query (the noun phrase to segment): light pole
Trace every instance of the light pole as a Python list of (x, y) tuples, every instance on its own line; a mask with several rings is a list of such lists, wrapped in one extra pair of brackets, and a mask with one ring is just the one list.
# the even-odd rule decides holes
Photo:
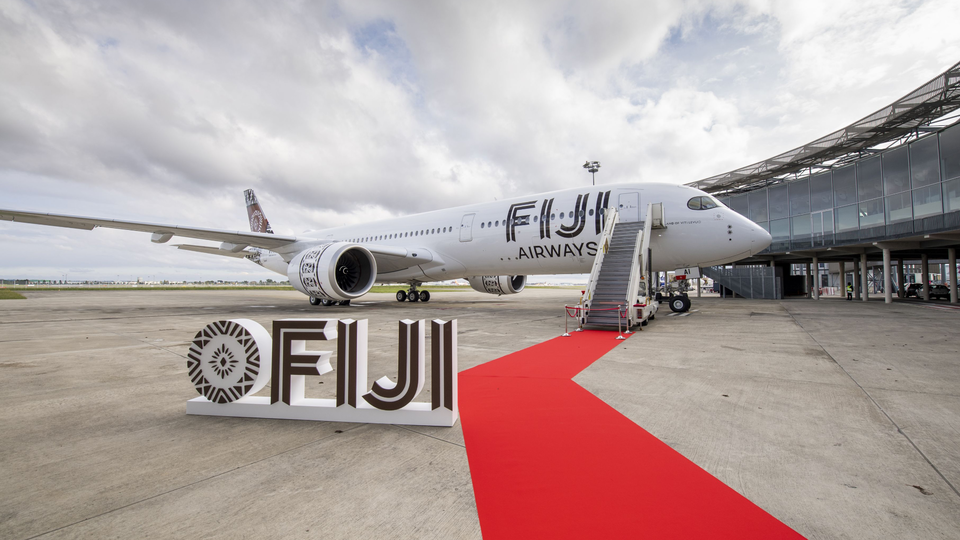
[(593, 185), (595, 185), (595, 173), (600, 169), (600, 163), (597, 161), (591, 161), (587, 160), (583, 166), (589, 172), (592, 174)]

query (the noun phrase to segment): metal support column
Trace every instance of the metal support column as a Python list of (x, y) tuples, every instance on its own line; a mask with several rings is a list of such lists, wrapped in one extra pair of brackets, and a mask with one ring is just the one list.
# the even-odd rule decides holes
[(860, 263), (859, 259), (854, 259), (854, 264), (852, 280), (853, 282), (854, 295), (854, 299), (859, 300), (861, 299), (861, 290), (860, 286), (861, 276), (861, 270)]
[(867, 261), (867, 257), (866, 253), (862, 253), (860, 258), (861, 274), (862, 301), (869, 301), (868, 278), (868, 271), (867, 273), (868, 266)]
[(812, 292), (814, 300), (819, 300), (820, 296), (820, 279), (818, 257), (814, 255), (812, 264), (813, 266), (813, 275)]
[(892, 303), (892, 290), (891, 267), (891, 253), (889, 248), (883, 248), (883, 270), (884, 298), (885, 303)]
[(805, 263), (805, 275), (804, 273), (805, 281), (805, 297), (812, 297), (811, 288), (811, 282), (810, 278), (811, 274), (811, 270), (810, 263)]
[(840, 283), (841, 297), (846, 298), (847, 292), (847, 284), (846, 279), (845, 262), (840, 260), (839, 264), (839, 278)]
[(897, 274), (898, 278), (898, 283), (897, 292), (899, 298), (904, 298), (906, 284), (905, 283), (904, 264), (903, 259), (898, 259), (898, 270)]
[(701, 298), (701, 293), (702, 285), (701, 278), (697, 277), (697, 298)]
[(958, 303), (958, 276), (956, 254), (956, 248), (948, 248), (948, 272), (950, 284), (950, 302), (954, 304)]
[(922, 288), (922, 295), (923, 299), (929, 301), (929, 263), (927, 254), (922, 254), (921, 257)]

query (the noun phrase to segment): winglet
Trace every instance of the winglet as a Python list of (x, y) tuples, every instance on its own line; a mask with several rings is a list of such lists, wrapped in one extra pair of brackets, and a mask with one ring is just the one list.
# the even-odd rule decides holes
[(244, 191), (248, 216), (250, 224), (250, 228), (251, 232), (274, 234), (273, 231), (258, 201), (253, 189), (249, 189)]

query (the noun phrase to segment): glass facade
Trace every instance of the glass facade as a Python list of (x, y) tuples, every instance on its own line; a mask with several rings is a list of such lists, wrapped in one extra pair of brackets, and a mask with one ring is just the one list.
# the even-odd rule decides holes
[(960, 177), (943, 182), (943, 194), (944, 212), (960, 211)]
[(795, 216), (805, 214), (809, 214), (811, 205), (808, 179), (802, 179), (788, 184), (788, 189), (790, 204), (790, 215)]
[(829, 172), (816, 175), (810, 178), (811, 210), (816, 211), (834, 208), (833, 199), (832, 176)]
[(882, 170), (884, 181), (884, 188), (886, 196), (902, 192), (910, 189), (908, 169), (908, 160), (907, 147), (900, 147), (893, 150), (886, 152), (882, 155)]
[(749, 208), (748, 217), (753, 221), (759, 223), (769, 221), (767, 203), (767, 192), (762, 190), (760, 191), (750, 192), (748, 200)]
[(960, 129), (956, 126), (940, 133), (940, 154), (942, 175), (945, 180), (949, 180), (955, 178), (960, 177)]
[[(771, 252), (832, 245), (888, 236), (907, 236), (941, 228), (950, 220), (936, 216), (952, 212), (960, 212), (960, 124), (940, 132), (826, 172), (723, 199), (725, 204), (749, 218), (772, 234)], [(952, 214), (954, 220), (960, 219), (960, 215)]]
[(859, 200), (864, 201), (884, 196), (881, 175), (881, 160), (879, 156), (875, 156), (861, 161), (857, 163), (857, 170), (858, 190)]

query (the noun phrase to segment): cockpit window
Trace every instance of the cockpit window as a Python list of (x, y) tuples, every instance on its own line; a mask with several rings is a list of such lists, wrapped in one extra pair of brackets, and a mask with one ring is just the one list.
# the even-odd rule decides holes
[(687, 204), (688, 208), (695, 210), (706, 210), (718, 207), (719, 205), (712, 197), (706, 196), (698, 196), (690, 199)]

